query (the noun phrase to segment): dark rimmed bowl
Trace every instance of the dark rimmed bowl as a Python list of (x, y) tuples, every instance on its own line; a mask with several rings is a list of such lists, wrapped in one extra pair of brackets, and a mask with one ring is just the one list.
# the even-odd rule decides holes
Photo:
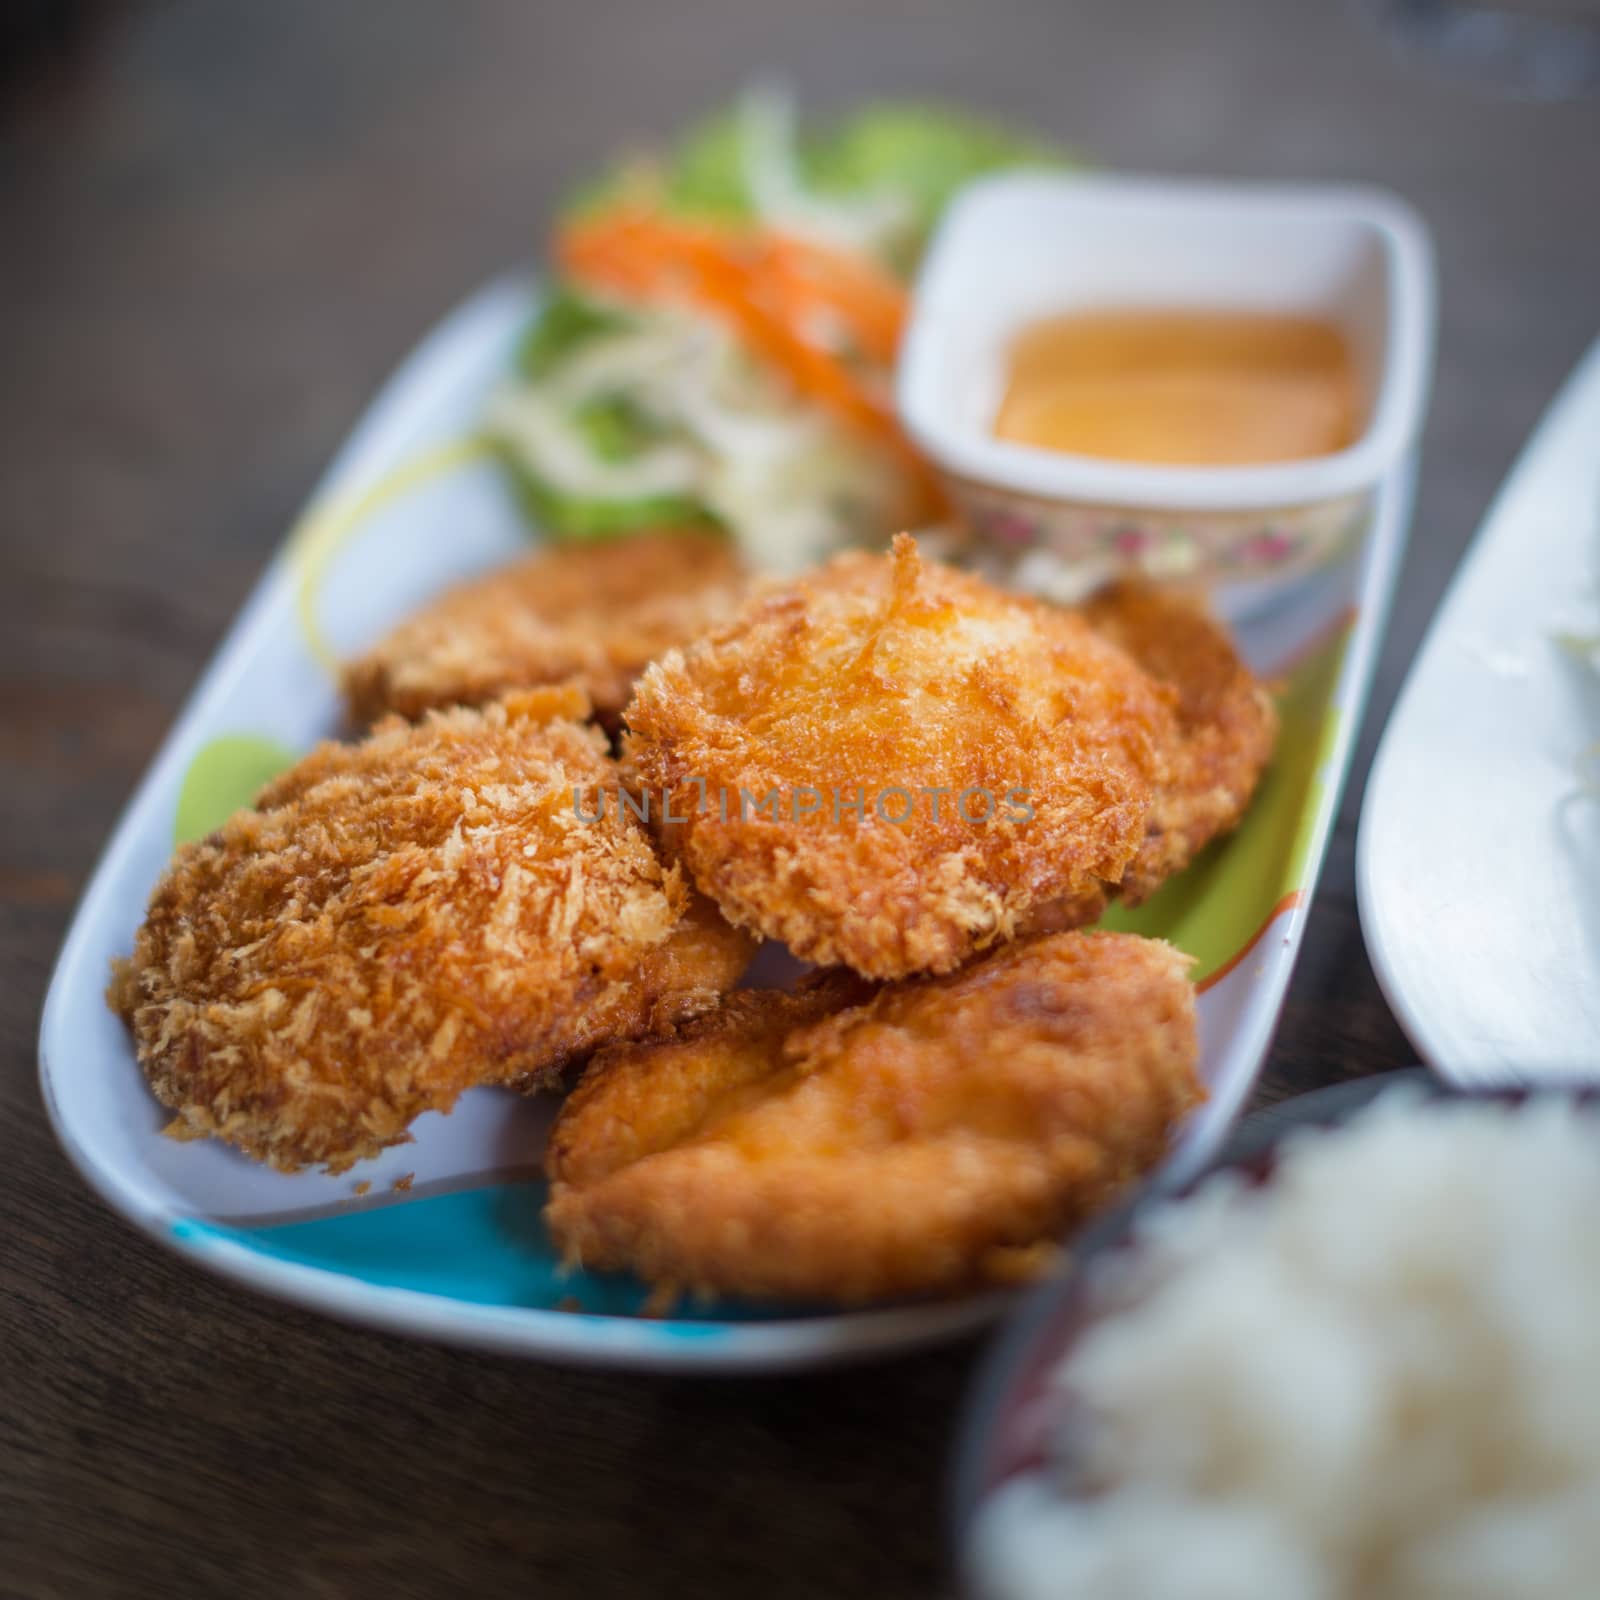
[[(1186, 1196), (1213, 1174), (1226, 1169), (1240, 1170), (1257, 1182), (1269, 1175), (1280, 1140), (1297, 1130), (1338, 1125), (1391, 1090), (1405, 1085), (1429, 1098), (1523, 1099), (1531, 1090), (1456, 1091), (1419, 1067), (1355, 1080), (1291, 1099), (1247, 1118), (1211, 1163), (1181, 1184), (1156, 1187), (1078, 1236), (1070, 1269), (1033, 1290), (983, 1358), (959, 1427), (950, 1492), (952, 1551), (960, 1593), (977, 1597), (985, 1592), (971, 1564), (973, 1524), (980, 1509), (1000, 1486), (1045, 1464), (1057, 1409), (1050, 1391), (1050, 1379), (1065, 1351), (1094, 1317), (1089, 1281), (1097, 1259), (1128, 1243), (1138, 1222), (1153, 1208)], [(1592, 1088), (1578, 1092), (1587, 1101), (1600, 1092)]]

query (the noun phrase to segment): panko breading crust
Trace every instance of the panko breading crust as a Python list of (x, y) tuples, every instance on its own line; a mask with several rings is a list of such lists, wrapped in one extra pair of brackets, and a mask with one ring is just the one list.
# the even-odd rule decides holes
[(610, 806), (599, 824), (578, 821), (572, 791), (582, 789), (586, 816), (617, 778), (597, 730), (549, 714), (584, 709), (576, 694), (540, 690), (482, 709), (436, 713), (417, 726), (391, 718), (358, 745), (321, 745), (206, 840), (183, 847), (155, 890), (131, 958), (117, 964), (109, 999), (132, 1026), (140, 1062), (157, 1097), (178, 1114), (171, 1133), (217, 1136), (284, 1171), (319, 1163), (336, 1172), (403, 1139), (417, 1114), (447, 1109), (468, 1086), (534, 1080), (609, 1040), (660, 1031), (709, 1006), (742, 974), (752, 947), (661, 862), (645, 829)]
[(1200, 600), (1140, 584), (1124, 583), (1103, 592), (1083, 607), (1083, 615), (1098, 632), (1124, 649), (1149, 675), (1177, 692), (1177, 740), (1170, 757), (1170, 771), (1152, 806), (1145, 840), (1117, 887), (1118, 897), (1131, 905), (1149, 897), (1165, 878), (1183, 869), (1206, 843), (1238, 825), (1272, 753), (1278, 730), (1278, 715), (1266, 690), (1240, 658), (1225, 629), (1210, 616)]
[[(793, 584), (760, 592), (736, 620), (646, 669), (627, 712), (627, 761), (646, 796), (689, 820), (661, 828), (664, 845), (729, 918), (820, 964), (843, 964), (875, 979), (949, 969), (1055, 906), (1099, 902), (1139, 849), (1175, 736), (1173, 698), (1077, 616), (919, 557), (914, 541), (902, 534), (889, 555), (847, 554)], [(902, 790), (916, 802), (905, 822), (883, 820), (873, 797)], [(776, 814), (740, 804), (743, 790), (756, 801), (776, 791)], [(865, 798), (865, 816), (834, 804), (834, 796)], [(1003, 798), (1019, 790), (1032, 814), (1023, 819)], [(820, 810), (796, 818), (810, 791), (825, 797)], [(904, 803), (890, 799), (889, 816), (906, 814)]]
[(1188, 959), (1163, 943), (1112, 933), (1068, 933), (1012, 945), (944, 978), (911, 980), (876, 991), (852, 974), (829, 973), (798, 994), (743, 990), (669, 1039), (600, 1051), (556, 1120), (545, 1162), (552, 1186), (546, 1221), (570, 1261), (591, 1268), (630, 1269), (661, 1286), (753, 1296), (850, 1301), (961, 1289), (1004, 1271), (1011, 1259), (1093, 1213), (1164, 1156), (1178, 1120), (1203, 1097)]
[(391, 711), (413, 719), (429, 709), (457, 704), (481, 704), (510, 690), (571, 682), (583, 687), (601, 721), (614, 721), (628, 699), (635, 678), (647, 663), (670, 647), (685, 642), (734, 612), (746, 586), (738, 558), (728, 539), (696, 530), (658, 532), (543, 550), (452, 590), (399, 625), (373, 649), (346, 664), (342, 679), (352, 717), (364, 723)]

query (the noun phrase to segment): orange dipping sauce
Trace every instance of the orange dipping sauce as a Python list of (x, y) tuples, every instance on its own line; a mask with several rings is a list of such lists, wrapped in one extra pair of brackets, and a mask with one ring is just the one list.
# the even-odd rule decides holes
[(1247, 466), (1332, 454), (1352, 444), (1361, 427), (1361, 397), (1348, 344), (1334, 324), (1311, 318), (1202, 309), (1174, 311), (1106, 310), (1057, 316), (1027, 327), (1013, 343), (995, 434), (1004, 440), (1088, 457), (1166, 466)]

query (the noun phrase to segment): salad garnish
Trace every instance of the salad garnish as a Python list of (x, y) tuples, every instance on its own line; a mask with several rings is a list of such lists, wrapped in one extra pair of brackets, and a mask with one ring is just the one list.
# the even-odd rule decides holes
[(764, 87), (694, 131), (672, 151), (628, 161), (559, 217), (553, 251), (557, 282), (521, 346), (516, 372), (490, 405), (486, 428), (533, 521), (553, 538), (598, 539), (647, 526), (712, 524), (726, 529), (757, 567), (796, 571), (851, 543), (880, 543), (897, 528), (934, 528), (948, 516), (940, 485), (899, 429), (892, 402), (893, 368), (907, 311), (909, 275), (941, 208), (960, 183), (998, 167), (1041, 163), (1045, 152), (1003, 131), (949, 112), (899, 105), (873, 107), (821, 134), (803, 134), (788, 94)]

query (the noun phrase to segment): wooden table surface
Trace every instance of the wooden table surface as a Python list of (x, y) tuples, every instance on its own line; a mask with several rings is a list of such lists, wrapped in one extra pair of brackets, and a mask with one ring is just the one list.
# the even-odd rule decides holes
[(1048, 131), (1115, 167), (1379, 181), (1416, 201), (1436, 231), (1444, 299), (1438, 371), (1412, 546), (1352, 781), (1261, 1099), (1410, 1060), (1363, 955), (1351, 876), (1356, 815), (1375, 737), (1452, 566), (1541, 408), (1600, 323), (1600, 103), (1536, 104), (1498, 97), (1396, 57), (1364, 5), (1037, 2), (954, 5), (596, 0), (587, 5), (200, 1), (119, 8), (71, 55), (14, 83), (0, 114), (0, 693), (5, 782), (0, 792), (0, 1183), (0, 1593), (32, 1597), (722, 1594), (924, 1596), (946, 1587), (941, 1499), (953, 1421), (977, 1352), (972, 1345), (836, 1376), (734, 1383), (577, 1374), (348, 1330), (199, 1276), (111, 1217), (72, 1174), (47, 1131), (33, 1076), (39, 1004), (74, 900), (131, 786), (336, 443), (392, 363), (458, 296), (534, 249), (549, 209), (620, 137), (674, 126), (757, 71), (783, 69), (820, 109), (880, 93), (944, 93)]

